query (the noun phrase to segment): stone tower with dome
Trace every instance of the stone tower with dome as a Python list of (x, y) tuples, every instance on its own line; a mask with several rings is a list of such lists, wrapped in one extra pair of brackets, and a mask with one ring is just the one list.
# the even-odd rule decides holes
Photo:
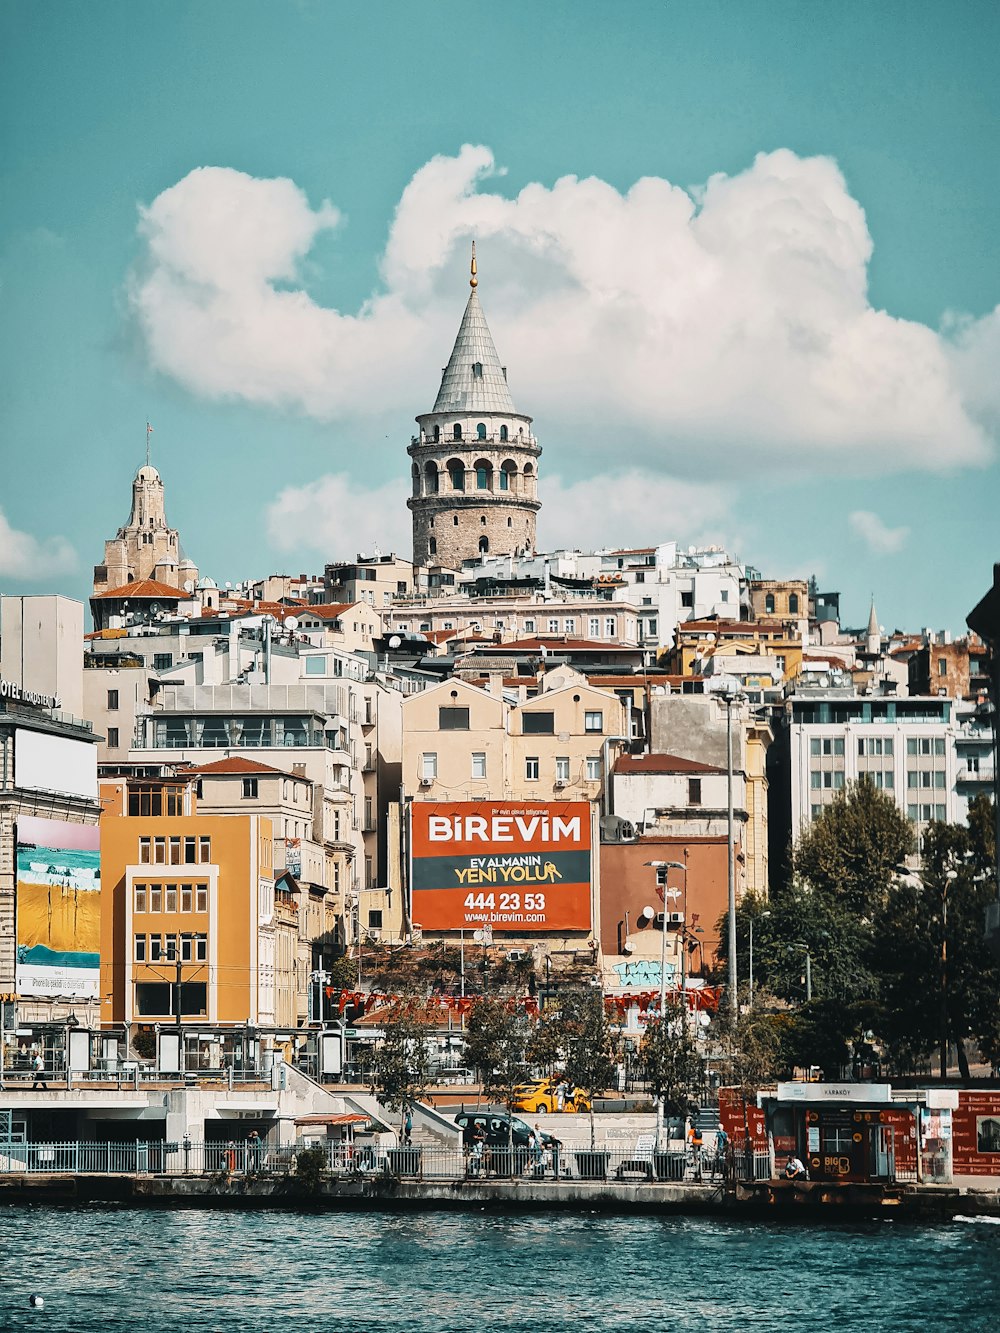
[(157, 470), (149, 464), (147, 451), (147, 463), (137, 471), (132, 486), (132, 505), (128, 523), (119, 529), (115, 537), (105, 542), (104, 563), (94, 567), (94, 595), (122, 587), (130, 583), (149, 579), (182, 590), (189, 584), (193, 588), (198, 578), (198, 569), (192, 561), (183, 558), (178, 531), (169, 527), (166, 522), (163, 483)]
[(412, 514), (413, 563), (420, 566), (439, 565), (455, 569), (484, 555), (518, 554), (536, 549), (537, 465), (541, 449), (531, 432), (532, 418), (516, 411), (479, 299), (476, 256), (473, 244), (469, 299), (432, 411), (416, 418), (419, 430), (407, 450), (411, 458), (412, 496), (407, 502)]

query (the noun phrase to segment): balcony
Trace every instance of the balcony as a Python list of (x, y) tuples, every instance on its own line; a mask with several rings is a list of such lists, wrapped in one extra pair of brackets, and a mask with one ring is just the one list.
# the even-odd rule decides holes
[(956, 782), (961, 783), (974, 783), (993, 784), (995, 769), (993, 762), (980, 762), (977, 766), (963, 765), (959, 766), (956, 773)]

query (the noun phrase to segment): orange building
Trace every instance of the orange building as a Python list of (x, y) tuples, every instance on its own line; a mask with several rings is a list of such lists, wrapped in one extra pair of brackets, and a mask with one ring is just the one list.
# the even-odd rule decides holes
[(271, 820), (261, 815), (198, 815), (193, 783), (167, 780), (144, 783), (111, 782), (102, 785), (101, 1024), (177, 1024), (178, 1004), (182, 1023), (213, 1025), (274, 1025), (276, 1004), (275, 902)]

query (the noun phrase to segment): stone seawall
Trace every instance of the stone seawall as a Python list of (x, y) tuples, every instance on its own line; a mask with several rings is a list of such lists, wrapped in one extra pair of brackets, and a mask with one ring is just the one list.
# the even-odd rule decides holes
[(182, 1207), (264, 1209), (464, 1209), (508, 1211), (567, 1211), (621, 1214), (711, 1214), (737, 1219), (810, 1222), (850, 1220), (878, 1216), (911, 1221), (947, 1221), (957, 1216), (1000, 1216), (1000, 1192), (937, 1186), (830, 1185), (777, 1181), (730, 1187), (688, 1183), (550, 1181), (420, 1181), (391, 1177), (337, 1177), (324, 1180), (313, 1190), (292, 1176), (249, 1178), (170, 1175), (33, 1175), (0, 1176), (0, 1203), (62, 1204), (113, 1203), (131, 1207)]

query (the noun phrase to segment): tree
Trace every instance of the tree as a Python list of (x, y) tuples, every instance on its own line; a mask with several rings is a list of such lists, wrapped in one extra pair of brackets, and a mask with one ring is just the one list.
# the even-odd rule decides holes
[(757, 1092), (763, 1085), (772, 1081), (781, 1067), (781, 1044), (790, 1020), (787, 1015), (776, 1015), (763, 1010), (740, 1006), (741, 1011), (734, 1016), (728, 1008), (718, 1014), (712, 1024), (711, 1035), (715, 1046), (714, 1059), (723, 1085), (733, 1088), (742, 1105), (744, 1126), (744, 1146), (747, 1157), (747, 1168), (750, 1173), (752, 1151), (748, 1108), (751, 1102), (756, 1103)]
[(663, 1117), (685, 1115), (690, 1101), (700, 1090), (703, 1082), (704, 1068), (693, 1031), (680, 1004), (673, 1002), (668, 1004), (665, 1014), (648, 1024), (640, 1045), (639, 1064), (642, 1073), (656, 1100), (661, 1104)]
[(523, 1080), (527, 1061), (526, 1051), (534, 1026), (522, 1007), (513, 1002), (495, 998), (480, 998), (474, 1004), (469, 1015), (466, 1039), (466, 1059), (479, 1072), (484, 1092), (490, 1100), (502, 1101), (508, 1109), (508, 1141), (512, 1136), (512, 1124), (510, 1116), (516, 1085)]
[(429, 1080), (430, 1064), (427, 1042), (428, 1019), (423, 999), (407, 998), (395, 1003), (381, 1022), (384, 1036), (372, 1059), (372, 1084), (377, 1096), (389, 1109), (400, 1113), (400, 1138), (402, 1142), (406, 1110), (420, 1098)]
[(593, 1104), (595, 1095), (611, 1086), (617, 1074), (617, 1036), (609, 1023), (601, 991), (595, 988), (567, 993), (561, 1000), (558, 1023), (562, 1048), (565, 1056), (565, 1076), (569, 1082), (585, 1089), (590, 1097), (591, 1151), (597, 1146)]
[(894, 869), (914, 849), (913, 829), (890, 795), (875, 787), (867, 776), (847, 785), (802, 833), (791, 854), (793, 874), (806, 882), (818, 894), (862, 920), (872, 920), (893, 882)]

